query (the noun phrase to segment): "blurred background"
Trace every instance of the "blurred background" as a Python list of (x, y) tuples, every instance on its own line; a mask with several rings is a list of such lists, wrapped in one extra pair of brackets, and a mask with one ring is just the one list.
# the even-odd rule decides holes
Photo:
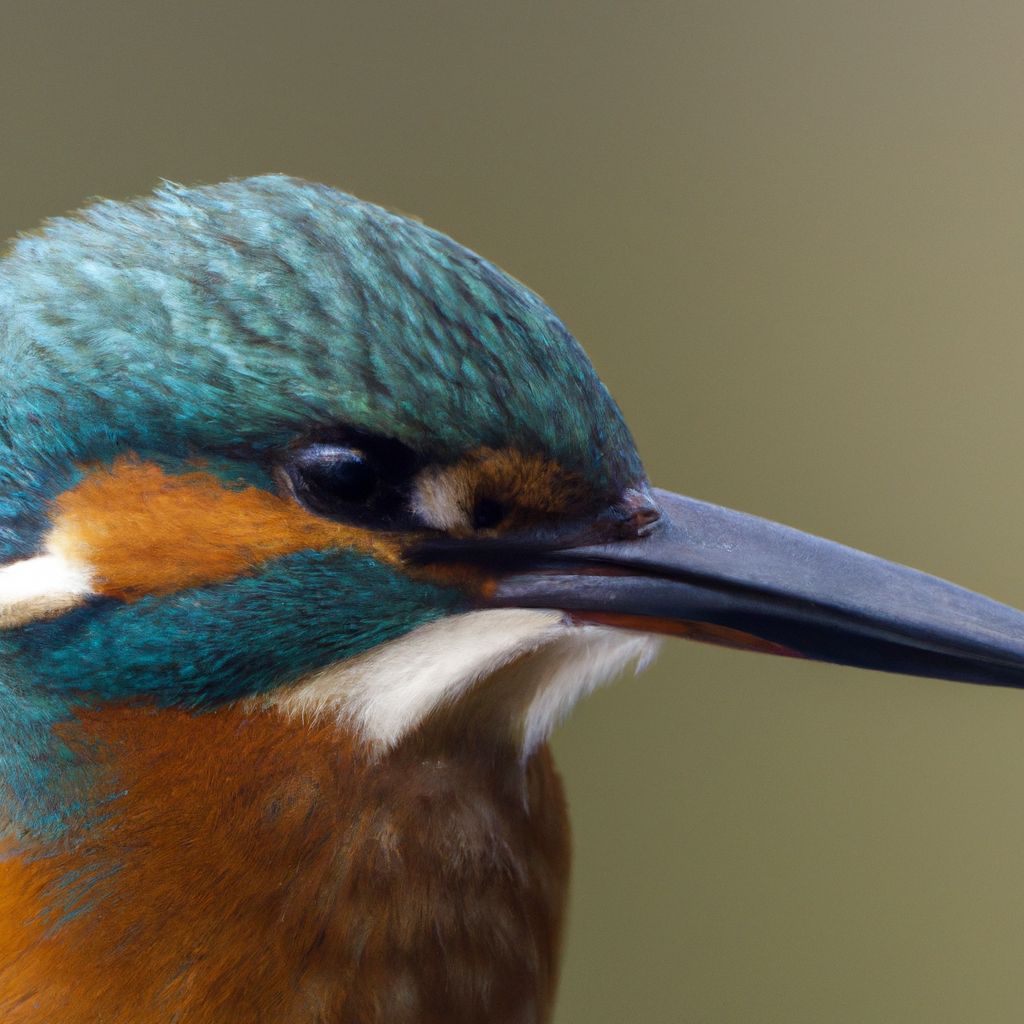
[[(585, 345), (631, 422), (652, 478), (664, 486), (770, 517), (936, 573), (1024, 606), (1024, 482), (1016, 459), (1024, 439), (1024, 58), (1024, 8), (1018, 2), (678, 0), (668, 3), (153, 2), (2, 0), (0, 46), (0, 232), (5, 238), (95, 196), (122, 197), (150, 190), (161, 177), (191, 183), (276, 170), (317, 179), (420, 217), (491, 258), (546, 297)], [(578, 859), (557, 1024), (861, 1024), (865, 1021), (994, 1024), (1024, 1020), (1024, 694), (843, 670), (673, 642), (648, 674), (601, 692), (580, 708), (555, 743), (573, 808)]]

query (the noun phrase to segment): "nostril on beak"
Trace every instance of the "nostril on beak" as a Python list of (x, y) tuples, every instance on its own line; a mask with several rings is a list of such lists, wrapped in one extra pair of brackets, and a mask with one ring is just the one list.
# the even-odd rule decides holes
[(622, 515), (621, 533), (624, 538), (645, 536), (661, 517), (661, 513), (648, 490), (644, 488), (629, 488), (623, 493), (619, 506)]

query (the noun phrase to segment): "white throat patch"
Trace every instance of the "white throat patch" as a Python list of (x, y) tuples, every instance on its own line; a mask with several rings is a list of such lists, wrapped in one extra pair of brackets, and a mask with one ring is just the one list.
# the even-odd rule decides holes
[(451, 616), (427, 624), (398, 639), (312, 675), (273, 695), (272, 701), (286, 712), (308, 720), (331, 716), (355, 726), (366, 740), (385, 748), (392, 746), (438, 709), (455, 703), (479, 682), (502, 671), (513, 698), (508, 709), (521, 731), (524, 754), (531, 753), (581, 698), (634, 662), (639, 672), (656, 654), (660, 640), (648, 634), (575, 624), (559, 611), (524, 609), (496, 609)]

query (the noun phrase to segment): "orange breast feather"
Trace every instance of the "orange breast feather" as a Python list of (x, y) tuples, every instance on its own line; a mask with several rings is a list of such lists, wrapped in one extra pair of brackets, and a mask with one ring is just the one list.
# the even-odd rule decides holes
[[(44, 858), (9, 852), (0, 862), (0, 1019), (9, 1024), (165, 1024), (176, 1019), (191, 1024), (472, 1024), (546, 1018), (553, 990), (568, 862), (567, 830), (560, 786), (546, 750), (532, 760), (524, 781), (513, 757), (504, 768), (490, 758), (426, 749), (420, 736), (375, 762), (359, 756), (351, 738), (332, 723), (310, 728), (270, 712), (248, 713), (237, 707), (203, 715), (135, 707), (84, 714), (65, 734), (69, 745), (95, 760), (112, 794), (109, 816), (72, 850), (50, 850)], [(69, 887), (66, 880), (87, 878), (94, 884)]]

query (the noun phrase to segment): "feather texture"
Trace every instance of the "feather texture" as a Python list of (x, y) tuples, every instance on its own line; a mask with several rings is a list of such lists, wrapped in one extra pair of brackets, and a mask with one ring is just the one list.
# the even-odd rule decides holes
[(552, 999), (568, 868), (568, 837), (561, 788), (546, 751), (539, 752), (523, 773), (517, 757), (470, 747), (458, 753), (435, 746), (427, 734), (410, 737), (383, 758), (368, 758), (337, 723), (303, 724), (272, 710), (257, 713), (237, 706), (206, 714), (124, 707), (81, 713), (62, 728), (64, 742), (99, 768), (106, 811), (80, 843), (72, 833), (58, 846), (26, 852), (10, 844), (0, 862), (0, 1018), (7, 1024), (163, 1024), (177, 1020), (194, 1024), (510, 1024), (545, 1020)]

